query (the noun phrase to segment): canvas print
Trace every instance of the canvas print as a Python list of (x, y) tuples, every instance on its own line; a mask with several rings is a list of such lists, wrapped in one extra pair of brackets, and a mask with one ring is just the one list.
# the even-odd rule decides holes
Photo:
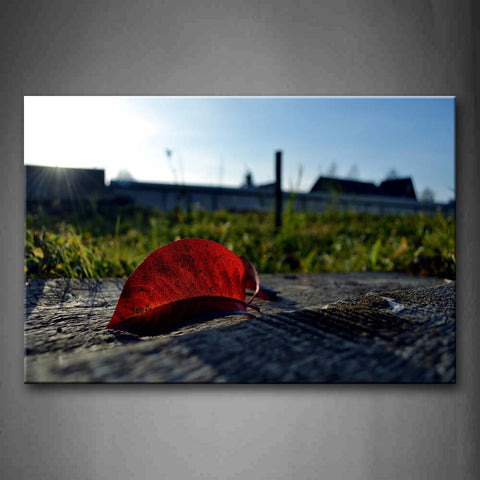
[(30, 383), (455, 383), (456, 278), (455, 235), (455, 97), (165, 97), (28, 96), (24, 100), (25, 225), (25, 362), (24, 381)]

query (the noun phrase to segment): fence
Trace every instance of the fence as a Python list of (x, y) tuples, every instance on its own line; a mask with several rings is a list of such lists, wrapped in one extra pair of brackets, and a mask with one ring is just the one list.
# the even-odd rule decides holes
[(105, 188), (103, 170), (71, 169), (48, 167), (26, 166), (26, 192), (27, 208), (40, 203), (48, 205), (59, 203), (63, 208), (84, 203), (111, 202), (116, 203), (127, 202), (168, 211), (178, 208), (186, 210), (199, 209), (210, 211), (222, 210), (237, 211), (276, 211), (278, 217), (282, 207), (289, 203), (293, 211), (314, 211), (319, 212), (331, 209), (390, 214), (413, 213), (419, 212), (432, 215), (440, 211), (446, 215), (455, 215), (455, 203), (441, 204), (430, 202), (419, 202), (413, 199), (375, 195), (367, 195), (339, 194), (323, 192), (295, 193), (282, 192), (276, 184), (280, 185), (279, 166), (279, 152), (277, 152), (277, 171), (278, 183), (262, 188), (257, 187), (241, 188), (135, 182), (113, 181)]
[[(161, 184), (129, 182), (112, 182), (109, 188), (109, 195), (113, 198), (127, 198), (135, 204), (156, 208), (168, 211), (177, 208), (188, 210), (195, 209), (201, 209), (212, 211), (224, 209), (231, 211), (273, 211), (275, 207), (275, 191), (252, 188), (238, 188)], [(455, 203), (439, 204), (431, 202), (420, 202), (411, 199), (380, 196), (354, 195), (336, 195), (328, 193), (294, 193), (282, 192), (282, 201), (285, 206), (289, 201), (294, 211), (314, 211), (319, 212), (332, 209), (388, 214), (417, 213), (422, 213), (430, 215), (436, 214), (439, 210), (446, 215), (455, 215)]]

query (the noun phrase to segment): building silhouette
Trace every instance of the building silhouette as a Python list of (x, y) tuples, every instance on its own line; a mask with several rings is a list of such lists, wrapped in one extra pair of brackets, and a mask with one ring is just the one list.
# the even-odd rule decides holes
[[(225, 187), (198, 185), (167, 184), (129, 180), (116, 180), (105, 186), (105, 171), (100, 169), (63, 168), (25, 165), (26, 204), (28, 210), (40, 205), (68, 210), (74, 209), (79, 205), (96, 207), (115, 206), (131, 204), (167, 211), (178, 209), (188, 210), (201, 209), (208, 211), (224, 210), (237, 211), (273, 211), (275, 206), (274, 183), (247, 187)], [(397, 214), (419, 212), (434, 214), (440, 209), (444, 214), (455, 214), (455, 201), (444, 204), (418, 202), (411, 178), (385, 180), (378, 186), (373, 183), (320, 176), (315, 182), (310, 192), (282, 192), (283, 202), (291, 202), (293, 210), (323, 211), (327, 209), (337, 209), (364, 212)]]

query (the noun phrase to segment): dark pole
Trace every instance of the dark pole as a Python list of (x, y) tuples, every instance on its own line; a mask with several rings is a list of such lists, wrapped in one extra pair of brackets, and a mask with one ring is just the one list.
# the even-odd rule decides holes
[(275, 188), (275, 228), (278, 233), (279, 228), (280, 229), (282, 221), (281, 217), (282, 211), (282, 201), (281, 178), (281, 171), (282, 155), (282, 151), (276, 151), (276, 165)]

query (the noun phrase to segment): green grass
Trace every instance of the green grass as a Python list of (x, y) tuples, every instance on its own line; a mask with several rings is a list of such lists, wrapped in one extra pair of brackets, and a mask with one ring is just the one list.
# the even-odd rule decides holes
[(26, 216), (25, 241), (25, 273), (27, 278), (57, 277), (80, 278), (125, 277), (152, 251), (176, 239), (198, 237), (217, 241), (233, 251), (250, 259), (261, 273), (384, 271), (395, 271), (455, 279), (455, 218), (438, 215), (431, 217), (420, 214), (388, 215), (331, 211), (321, 213), (284, 211), (282, 229), (276, 234), (273, 225), (273, 214), (216, 212), (210, 213), (201, 211), (164, 213), (129, 206), (102, 215), (95, 211), (89, 215), (72, 215), (61, 218), (41, 213)]

